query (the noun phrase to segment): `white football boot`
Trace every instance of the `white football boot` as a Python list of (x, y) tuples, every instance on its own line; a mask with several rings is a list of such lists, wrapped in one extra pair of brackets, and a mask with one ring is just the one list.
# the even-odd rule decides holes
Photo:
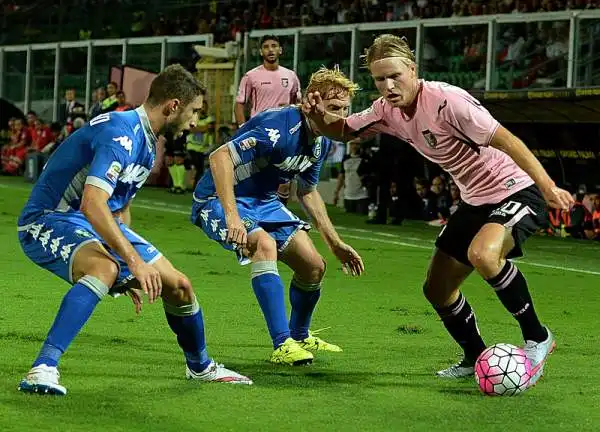
[(186, 364), (186, 378), (192, 380), (196, 380), (210, 382), (223, 382), (233, 384), (253, 385), (253, 381), (249, 378), (226, 368), (221, 364), (212, 361), (208, 367), (203, 372), (198, 372), (192, 371)]
[(537, 342), (529, 340), (525, 342), (524, 350), (531, 363), (531, 378), (529, 382), (529, 386), (534, 386), (542, 375), (547, 358), (554, 351), (556, 344), (552, 332), (546, 327), (545, 327), (549, 336), (543, 342)]
[(446, 369), (438, 371), (436, 374), (437, 377), (442, 378), (453, 379), (457, 379), (466, 378), (474, 376), (474, 365), (469, 363), (463, 358), (459, 363), (453, 365)]
[(45, 364), (41, 364), (32, 368), (24, 379), (20, 383), (18, 387), (19, 391), (44, 395), (56, 395), (63, 396), (67, 394), (67, 389), (59, 384), (60, 375), (57, 368), (48, 366)]

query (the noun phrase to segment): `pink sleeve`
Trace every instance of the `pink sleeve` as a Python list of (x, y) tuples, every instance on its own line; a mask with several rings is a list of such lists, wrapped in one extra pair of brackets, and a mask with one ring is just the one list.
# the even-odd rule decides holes
[[(291, 104), (300, 103), (302, 99), (301, 89), (301, 85), (298, 77), (295, 73), (294, 76), (294, 86), (291, 92)], [(296, 100), (293, 99), (295, 98)]]
[(353, 132), (356, 137), (367, 138), (383, 131), (382, 125), (383, 113), (383, 100), (380, 98), (373, 102), (372, 106), (360, 112), (353, 114), (346, 118), (346, 124)]
[(479, 101), (467, 93), (463, 94), (450, 92), (445, 92), (447, 107), (440, 106), (441, 114), (450, 127), (450, 133), (457, 138), (476, 144), (478, 146), (488, 146), (499, 125), (499, 123)]
[(248, 100), (249, 96), (251, 93), (251, 80), (246, 73), (242, 78), (240, 82), (238, 93), (236, 99), (237, 103), (245, 104)]

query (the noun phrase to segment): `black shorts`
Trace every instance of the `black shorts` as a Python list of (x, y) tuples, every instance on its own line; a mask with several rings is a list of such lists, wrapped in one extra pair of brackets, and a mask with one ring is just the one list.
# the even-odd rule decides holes
[(545, 201), (538, 187), (533, 185), (515, 193), (499, 203), (473, 206), (463, 202), (449, 220), (447, 224), (440, 233), (436, 241), (436, 247), (466, 265), (472, 266), (468, 259), (468, 249), (473, 239), (483, 226), (488, 223), (498, 223), (511, 230), (516, 246), (508, 253), (507, 258), (519, 257), (523, 255), (521, 247), (525, 240), (539, 229), (547, 226), (547, 209)]

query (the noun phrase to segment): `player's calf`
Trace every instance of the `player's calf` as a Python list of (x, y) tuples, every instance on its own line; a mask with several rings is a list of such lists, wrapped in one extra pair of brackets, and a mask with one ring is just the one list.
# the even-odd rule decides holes
[(185, 275), (174, 268), (166, 258), (162, 257), (153, 264), (160, 274), (163, 284), (162, 297), (165, 314), (168, 324), (177, 337), (178, 342), (184, 353), (186, 361), (186, 375), (188, 379), (196, 379), (200, 381), (209, 381), (252, 384), (251, 380), (244, 376), (236, 373), (215, 362), (208, 354), (206, 344), (202, 311), (198, 303), (191, 283)]
[(537, 317), (525, 278), (518, 268), (511, 262), (504, 258), (514, 246), (514, 240), (508, 229), (498, 223), (490, 223), (483, 226), (469, 246), (468, 257), (473, 265), (486, 281), (494, 290), (502, 303), (518, 322), (521, 328), (523, 336), (526, 341), (542, 342), (547, 339), (548, 333)]

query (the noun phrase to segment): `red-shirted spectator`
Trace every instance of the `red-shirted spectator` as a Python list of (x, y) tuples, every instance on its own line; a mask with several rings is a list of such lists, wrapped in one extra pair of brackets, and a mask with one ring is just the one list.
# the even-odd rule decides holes
[(35, 122), (38, 118), (37, 113), (34, 111), (29, 111), (27, 114), (27, 129), (32, 137), (35, 130)]
[(30, 143), (30, 135), (25, 127), (22, 119), (18, 118), (14, 120), (14, 129), (11, 135), (10, 143), (2, 148), (2, 169), (3, 173), (11, 175), (16, 175), (20, 174), (26, 155), (27, 149)]
[(32, 150), (43, 153), (47, 151), (46, 147), (55, 140), (51, 129), (40, 120), (36, 119), (34, 122), (34, 129), (32, 135), (31, 151)]

